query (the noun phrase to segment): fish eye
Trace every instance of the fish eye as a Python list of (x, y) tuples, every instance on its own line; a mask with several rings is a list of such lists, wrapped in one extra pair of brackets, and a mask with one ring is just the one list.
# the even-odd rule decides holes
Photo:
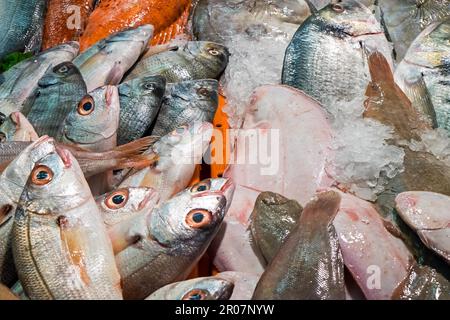
[(107, 207), (114, 210), (124, 207), (127, 202), (129, 197), (129, 191), (125, 189), (121, 189), (123, 190), (118, 190), (112, 193), (106, 198), (104, 202)]
[(210, 190), (210, 180), (206, 180), (198, 183), (191, 187), (191, 192), (194, 193), (202, 192)]
[(84, 96), (82, 99), (79, 103), (77, 109), (77, 111), (80, 115), (85, 116), (91, 114), (94, 110), (94, 102), (93, 98), (89, 95)]
[(184, 132), (188, 129), (187, 126), (179, 126), (181, 127), (177, 127), (172, 133), (173, 136), (176, 136), (184, 134)]
[(152, 92), (155, 88), (155, 87), (154, 83), (146, 83), (145, 82), (144, 87), (146, 90), (151, 90)]
[(207, 291), (199, 289), (193, 289), (185, 294), (182, 299), (183, 300), (205, 300), (206, 298), (209, 294)]
[(37, 165), (33, 170), (31, 174), (31, 180), (33, 184), (41, 186), (44, 185), (48, 184), (53, 179), (53, 175), (54, 175), (51, 169), (44, 165)]
[(216, 49), (212, 49), (214, 48), (208, 50), (209, 54), (212, 54), (210, 55), (216, 56), (220, 54), (220, 52)]
[(55, 67), (54, 72), (58, 73), (63, 74), (67, 73), (69, 71), (69, 67), (68, 66), (64, 64), (65, 65)]
[(207, 88), (201, 87), (203, 88), (199, 88), (197, 91), (198, 94), (202, 96), (208, 96), (209, 94), (209, 90)]
[(211, 223), (212, 219), (212, 214), (210, 211), (203, 209), (194, 209), (189, 212), (186, 217), (186, 221), (187, 225), (191, 227), (196, 229), (200, 229), (206, 227)]
[(332, 7), (333, 10), (338, 13), (342, 13), (344, 10), (344, 9), (343, 5), (339, 4), (333, 4)]

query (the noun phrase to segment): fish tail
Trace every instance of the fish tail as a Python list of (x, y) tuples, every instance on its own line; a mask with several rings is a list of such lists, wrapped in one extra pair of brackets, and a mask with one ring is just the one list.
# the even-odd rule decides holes
[(390, 66), (387, 60), (382, 53), (377, 51), (369, 54), (369, 66), (372, 82), (377, 82), (375, 83), (381, 82), (394, 83), (394, 77)]

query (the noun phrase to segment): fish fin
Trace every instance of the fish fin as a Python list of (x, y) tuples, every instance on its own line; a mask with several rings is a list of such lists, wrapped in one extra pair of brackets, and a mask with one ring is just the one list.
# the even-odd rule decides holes
[(112, 169), (113, 170), (117, 170), (129, 168), (134, 168), (132, 169), (138, 170), (151, 166), (159, 160), (159, 156), (157, 154), (153, 153), (152, 154), (146, 155), (145, 154), (139, 155), (135, 155), (130, 157), (117, 159), (117, 161), (115, 165)]
[(135, 152), (141, 153), (147, 151), (154, 143), (160, 139), (160, 137), (158, 136), (147, 136), (149, 137), (144, 137), (131, 142), (114, 148), (115, 153), (116, 152), (130, 152), (131, 150), (135, 150)]
[(371, 76), (372, 82), (378, 83), (379, 82), (395, 83), (393, 73), (389, 64), (389, 63), (382, 53), (378, 51), (369, 54), (369, 68)]
[(107, 76), (105, 82), (106, 85), (118, 85), (122, 79), (124, 73), (123, 72), (121, 67), (116, 63)]
[[(427, 116), (431, 122), (432, 128), (435, 129), (438, 127), (437, 118), (434, 106), (429, 92), (427, 88), (422, 72), (419, 77), (411, 81), (405, 80), (408, 86), (409, 93), (414, 97), (413, 102), (414, 106), (419, 111)], [(415, 105), (415, 101), (421, 102)]]
[(176, 45), (166, 44), (162, 44), (164, 45), (159, 45), (148, 48), (145, 53), (143, 57), (146, 58), (155, 55), (165, 52), (170, 51), (177, 51), (179, 48), (180, 47)]

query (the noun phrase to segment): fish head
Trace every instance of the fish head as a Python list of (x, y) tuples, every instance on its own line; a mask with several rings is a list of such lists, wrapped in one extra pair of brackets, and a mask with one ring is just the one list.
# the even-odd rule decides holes
[(143, 52), (148, 45), (149, 41), (152, 37), (154, 32), (154, 27), (148, 24), (144, 25), (134, 28), (130, 28), (116, 33), (111, 35), (105, 39), (104, 43), (99, 42), (99, 45), (103, 47), (103, 46), (107, 47), (109, 43), (110, 44), (120, 42), (127, 46), (131, 45), (130, 42), (134, 45), (141, 47), (141, 52)]
[(70, 152), (66, 149), (57, 147), (55, 151), (38, 160), (31, 172), (19, 203), (28, 210), (36, 214), (43, 215), (51, 215), (63, 213), (76, 208), (87, 201), (92, 197), (89, 187), (79, 166), (76, 160)]
[(0, 127), (0, 142), (11, 141), (35, 141), (39, 138), (33, 127), (23, 114), (20, 112), (13, 112), (5, 120)]
[(181, 255), (189, 255), (191, 250), (196, 251), (200, 248), (206, 249), (206, 246), (218, 230), (224, 218), (226, 211), (227, 201), (223, 191), (204, 191), (198, 192), (189, 188), (174, 196), (160, 207), (155, 209), (150, 216), (149, 227), (149, 234), (160, 246), (165, 247), (178, 248)]
[(166, 79), (162, 76), (157, 75), (155, 76), (147, 76), (140, 78), (136, 78), (131, 80), (124, 83), (119, 86), (119, 96), (125, 96), (131, 98), (134, 96), (145, 96), (154, 97), (160, 99), (164, 96), (166, 84)]
[(229, 58), (230, 54), (228, 48), (223, 45), (217, 43), (206, 41), (189, 41), (183, 50), (191, 55), (198, 58), (205, 64), (218, 75), (224, 70), (228, 63)]
[(75, 109), (71, 111), (65, 120), (63, 127), (63, 139), (69, 142), (87, 146), (94, 145), (100, 142), (108, 139), (115, 135), (117, 131), (119, 118), (120, 109), (118, 89), (114, 86), (104, 86), (94, 90), (81, 99)]
[(232, 282), (216, 277), (205, 277), (201, 278), (197, 278), (171, 284), (164, 287), (152, 294), (150, 298), (154, 300), (228, 300), (233, 291), (234, 285)]
[(211, 179), (206, 179), (199, 182), (191, 187), (190, 191), (194, 194), (200, 194), (204, 192), (218, 193), (225, 196), (227, 203), (226, 207), (226, 211), (227, 211), (232, 201), (235, 189), (235, 186), (231, 179), (227, 178), (213, 178)]
[(96, 200), (97, 205), (103, 217), (105, 224), (109, 226), (116, 224), (133, 216), (149, 212), (154, 208), (159, 200), (159, 194), (155, 189), (151, 188), (141, 187), (137, 188), (133, 187), (123, 188), (115, 190), (99, 197)]
[(158, 167), (162, 168), (167, 166), (189, 164), (201, 164), (201, 159), (211, 140), (213, 128), (212, 124), (207, 122), (194, 122), (188, 125), (181, 126), (163, 137), (156, 143), (153, 149), (159, 155)]
[(60, 63), (52, 68), (49, 68), (42, 78), (38, 81), (38, 85), (40, 88), (44, 88), (57, 85), (60, 85), (64, 83), (74, 83), (79, 81), (82, 77), (80, 72), (76, 66), (71, 62), (68, 61)]
[(0, 177), (0, 183), (2, 192), (7, 193), (10, 200), (13, 202), (17, 203), (30, 174), (34, 167), (36, 162), (51, 153), (55, 151), (54, 139), (47, 136), (43, 136), (28, 146), (5, 168)]
[(339, 1), (333, 1), (328, 5), (319, 11), (318, 17), (320, 25), (328, 32), (330, 32), (335, 36), (340, 37), (344, 35), (356, 36), (382, 33), (383, 31), (379, 22), (369, 9), (358, 1), (354, 0), (345, 0)]
[(218, 103), (218, 95), (219, 85), (217, 80), (209, 79), (203, 79), (201, 80), (197, 80), (185, 81), (174, 84), (168, 85), (167, 95), (169, 99), (177, 101), (177, 105), (184, 106), (192, 101), (196, 102), (193, 105), (202, 108), (207, 108), (211, 109), (212, 107), (216, 108)]

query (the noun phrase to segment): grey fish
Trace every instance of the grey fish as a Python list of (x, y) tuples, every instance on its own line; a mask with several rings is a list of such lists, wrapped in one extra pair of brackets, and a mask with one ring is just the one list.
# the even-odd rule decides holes
[(330, 4), (308, 18), (298, 29), (286, 51), (282, 75), (282, 83), (300, 89), (320, 102), (326, 108), (330, 108), (337, 100), (350, 101), (364, 96), (365, 91), (370, 79), (366, 51), (377, 49), (389, 57), (391, 53), (391, 49), (379, 23), (369, 9), (358, 2), (353, 0), (345, 0), (338, 3)]
[[(398, 66), (395, 72), (395, 81), (406, 94), (416, 108), (423, 112), (423, 95), (418, 95), (422, 92), (416, 92), (417, 90), (415, 83), (417, 78), (423, 80), (425, 87), (422, 91), (427, 90), (435, 112), (438, 127), (442, 128), (447, 130), (450, 137), (450, 48), (449, 44), (450, 40), (450, 18), (442, 23), (436, 23), (431, 25), (422, 32), (411, 45), (404, 58)], [(429, 113), (425, 110), (425, 114)]]
[(393, 44), (397, 61), (401, 61), (404, 57), (411, 44), (422, 31), (428, 26), (437, 22), (441, 22), (450, 16), (450, 0), (399, 0), (395, 1), (389, 0), (378, 0), (378, 5), (380, 9), (380, 18), (383, 24), (387, 34)]
[[(12, 252), (11, 232), (13, 225), (15, 209), (18, 203), (24, 187), (33, 168), (37, 161), (55, 150), (54, 141), (50, 138), (46, 137), (42, 137), (37, 141), (27, 146), (6, 168), (2, 173), (0, 177), (0, 282), (10, 286), (16, 281), (17, 277)], [(0, 147), (4, 147), (1, 143)]]
[(266, 262), (270, 263), (287, 237), (295, 226), (301, 215), (303, 208), (297, 201), (288, 199), (278, 194), (270, 192), (262, 192), (257, 199), (250, 220), (250, 227), (252, 238), (258, 248), (261, 252)]
[(216, 277), (203, 277), (201, 278), (196, 278), (170, 284), (161, 288), (145, 299), (147, 300), (228, 300), (233, 292), (234, 284), (227, 280)]
[(120, 114), (118, 134), (118, 145), (122, 145), (142, 137), (147, 131), (155, 120), (159, 111), (165, 91), (166, 81), (164, 77), (160, 76), (145, 76), (147, 77), (137, 78), (123, 83), (118, 86), (120, 103)]
[(61, 149), (48, 155), (37, 162), (24, 189), (15, 214), (12, 234), (13, 254), (20, 280), (27, 295), (32, 299), (121, 299), (120, 278), (115, 262), (111, 244), (101, 217), (79, 165), (69, 151)]
[(186, 43), (172, 46), (161, 46), (168, 49), (158, 53), (152, 52), (152, 49), (138, 61), (126, 78), (128, 80), (143, 76), (158, 75), (164, 76), (168, 82), (176, 82), (201, 79), (214, 79), (218, 78), (228, 64), (229, 51), (226, 47), (217, 43), (201, 41), (187, 41)]
[(123, 226), (117, 233), (117, 237), (122, 236), (128, 244), (116, 255), (116, 260), (122, 280), (124, 299), (143, 299), (160, 288), (170, 283), (183, 280), (204, 253), (219, 229), (233, 194), (234, 186), (228, 179), (210, 179), (210, 189), (186, 189), (149, 213), (127, 221), (128, 226)]
[(261, 277), (252, 299), (316, 299), (320, 300), (333, 299), (345, 299), (344, 274), (344, 266), (338, 238), (333, 225), (333, 220), (339, 209), (341, 197), (335, 192), (328, 192), (320, 193), (307, 204), (297, 224)]
[(152, 134), (158, 136), (163, 136), (174, 130), (178, 127), (198, 121), (212, 122), (218, 106), (218, 81), (209, 79), (207, 80), (202, 80), (186, 81), (168, 85), (166, 89), (166, 93), (164, 97), (160, 112), (157, 118)]
[(72, 61), (77, 54), (79, 49), (79, 44), (76, 42), (68, 42), (68, 43), (60, 45), (42, 52), (19, 63), (0, 75), (0, 111), (7, 116), (14, 111), (21, 111), (23, 103), (32, 93), (36, 88), (39, 81), (49, 69), (65, 61)]
[(39, 80), (37, 88), (24, 104), (23, 113), (33, 126), (39, 136), (46, 135), (57, 137), (60, 130), (61, 124), (80, 99), (86, 94), (86, 86), (80, 73), (76, 66), (70, 62), (64, 62), (45, 72), (47, 73)]
[(234, 284), (233, 292), (229, 300), (251, 300), (254, 291), (259, 280), (260, 276), (252, 273), (238, 272), (229, 271), (225, 272), (221, 272), (215, 276), (229, 281)]
[(7, 54), (19, 51), (39, 51), (41, 46), (44, 18), (46, 7), (46, 0), (2, 0), (0, 3), (1, 12), (0, 10), (0, 59), (4, 58)]
[(435, 270), (427, 266), (421, 266), (416, 263), (411, 267), (409, 275), (393, 294), (392, 299), (403, 300), (450, 300), (450, 282)]
[(79, 55), (73, 62), (80, 70), (86, 83), (89, 92), (99, 87), (106, 85), (117, 85), (128, 70), (137, 60), (147, 46), (153, 34), (154, 28), (150, 25), (145, 25), (132, 29), (130, 29), (113, 34), (106, 38), (98, 42)]

